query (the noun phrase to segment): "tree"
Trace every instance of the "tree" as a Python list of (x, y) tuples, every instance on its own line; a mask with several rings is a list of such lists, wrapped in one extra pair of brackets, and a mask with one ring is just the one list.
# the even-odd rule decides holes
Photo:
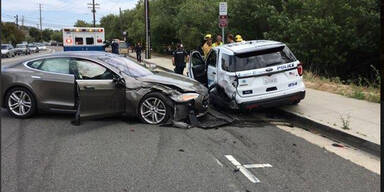
[(50, 37), (52, 41), (53, 40), (59, 42), (63, 42), (63, 36), (62, 31), (53, 31)]
[(34, 42), (40, 42), (41, 40), (41, 33), (39, 29), (32, 27), (29, 29), (29, 34), (31, 38)]
[(42, 37), (43, 41), (49, 42), (47, 41), (51, 40), (51, 35), (53, 34), (53, 30), (49, 29), (44, 29), (42, 32)]
[(1, 23), (1, 43), (10, 43), (14, 45), (23, 41), (24, 41), (25, 37), (24, 33), (19, 29), (18, 28), (14, 23), (7, 22), (5, 23)]
[(77, 20), (74, 25), (74, 27), (93, 27), (93, 24), (85, 22), (86, 21), (81, 20)]

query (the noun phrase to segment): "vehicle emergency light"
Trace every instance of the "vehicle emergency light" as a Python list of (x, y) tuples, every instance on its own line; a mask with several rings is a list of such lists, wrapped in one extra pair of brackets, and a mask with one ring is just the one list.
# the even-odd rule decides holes
[(98, 44), (99, 43), (102, 43), (102, 39), (98, 38), (100, 39), (97, 39)]
[(303, 67), (301, 61), (297, 66), (297, 70), (299, 75), (302, 76), (303, 74)]
[(72, 39), (66, 39), (66, 43), (68, 44), (72, 44)]

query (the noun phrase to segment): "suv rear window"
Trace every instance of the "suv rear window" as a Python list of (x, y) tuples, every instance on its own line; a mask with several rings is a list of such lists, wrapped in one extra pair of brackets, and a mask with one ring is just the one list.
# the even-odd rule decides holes
[(281, 46), (272, 48), (258, 51), (245, 53), (232, 56), (227, 55), (223, 54), (222, 65), (223, 70), (231, 72), (239, 71), (243, 71), (263, 68), (278, 65), (292, 62), (296, 61), (296, 59), (291, 51), (285, 46)]

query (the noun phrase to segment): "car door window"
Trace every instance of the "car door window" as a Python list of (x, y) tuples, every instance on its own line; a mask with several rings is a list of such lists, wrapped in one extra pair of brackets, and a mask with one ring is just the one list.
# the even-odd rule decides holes
[(211, 66), (216, 67), (216, 54), (215, 50), (212, 50), (209, 55), (207, 59), (207, 65)]
[(43, 71), (58, 73), (67, 74), (71, 74), (69, 69), (69, 58), (54, 58), (50, 59), (45, 59), (43, 63), (37, 68)]
[(204, 62), (201, 56), (196, 52), (197, 53), (193, 53), (191, 57), (191, 59), (192, 67), (197, 66), (204, 66)]
[(78, 74), (78, 78), (81, 79), (113, 79), (115, 75), (112, 71), (98, 64), (88, 60), (76, 59), (77, 68)]
[(39, 67), (43, 62), (43, 60), (37, 60), (35, 61), (29, 62), (27, 65), (32, 68), (36, 69), (40, 68)]

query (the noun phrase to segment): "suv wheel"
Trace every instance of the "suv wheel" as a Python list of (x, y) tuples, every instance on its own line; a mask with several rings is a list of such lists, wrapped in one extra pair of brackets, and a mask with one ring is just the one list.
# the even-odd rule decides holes
[(30, 117), (35, 113), (36, 109), (36, 101), (31, 92), (24, 88), (20, 87), (16, 87), (7, 92), (6, 97), (6, 101), (5, 99), (7, 109), (10, 115), (14, 117), (21, 118), (28, 118)]

